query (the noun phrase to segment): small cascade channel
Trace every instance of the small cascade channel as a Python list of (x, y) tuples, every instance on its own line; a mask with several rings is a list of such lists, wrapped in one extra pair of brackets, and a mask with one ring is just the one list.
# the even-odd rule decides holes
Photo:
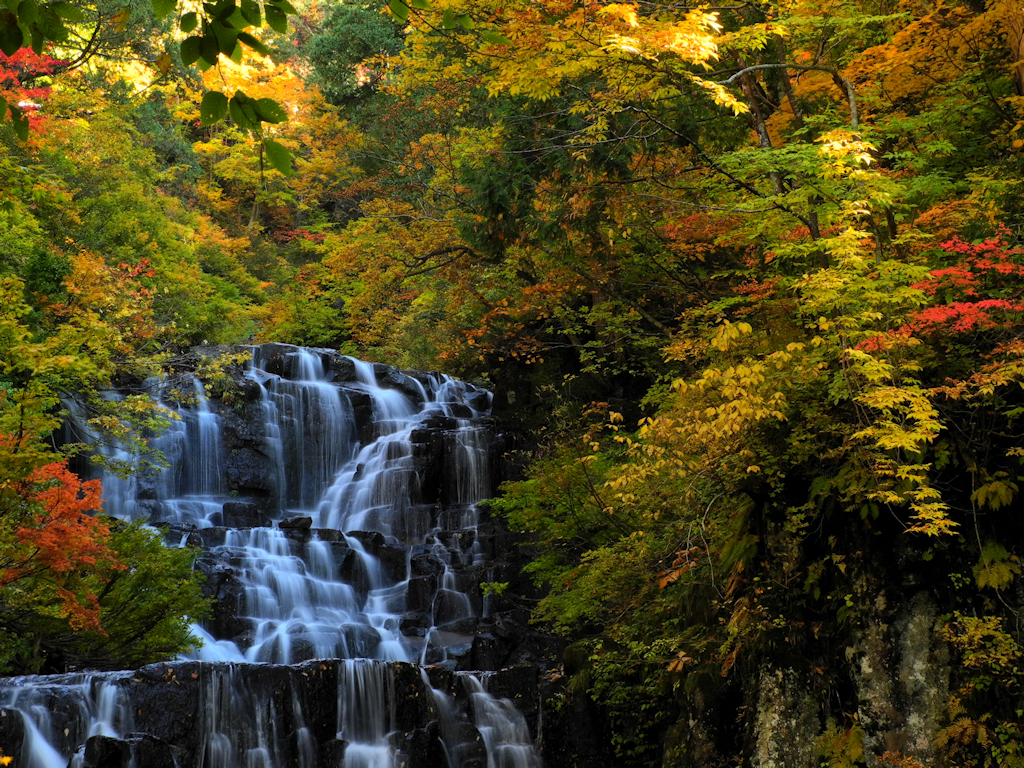
[[(538, 768), (542, 764), (523, 716), (510, 700), (488, 693), (485, 681), (511, 655), (480, 585), (509, 568), (500, 562), (503, 537), (490, 522), (482, 526), (477, 503), (495, 491), (498, 442), (490, 415), (490, 393), (438, 374), (408, 373), (334, 353), (275, 344), (252, 348), (252, 361), (212, 398), (198, 379), (185, 375), (152, 384), (151, 396), (178, 416), (170, 428), (151, 442), (169, 461), (165, 470), (127, 482), (104, 478), (106, 509), (120, 517), (141, 518), (165, 529), (169, 543), (202, 547), (197, 563), (216, 602), (213, 618), (193, 631), (205, 642), (193, 657), (127, 672), (0, 679), (0, 747), (17, 768), (163, 768), (359, 767)], [(89, 435), (72, 410), (71, 425), (78, 435)], [(536, 706), (536, 673), (531, 694), (523, 698)], [(523, 678), (522, 670), (494, 674)]]

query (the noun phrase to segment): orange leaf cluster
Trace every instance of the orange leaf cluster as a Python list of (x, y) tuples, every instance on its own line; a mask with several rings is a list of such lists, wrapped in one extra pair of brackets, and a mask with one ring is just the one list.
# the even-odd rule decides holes
[(102, 569), (123, 569), (108, 546), (109, 529), (106, 523), (90, 514), (99, 510), (101, 505), (101, 484), (99, 480), (83, 481), (68, 469), (65, 462), (57, 462), (38, 468), (19, 484), (19, 495), (33, 507), (32, 516), (14, 532), (21, 550), (11, 566), (0, 572), (0, 587), (31, 578), (40, 579), (53, 588), (60, 603), (60, 611), (75, 629), (100, 629), (98, 599), (87, 587), (87, 576)]

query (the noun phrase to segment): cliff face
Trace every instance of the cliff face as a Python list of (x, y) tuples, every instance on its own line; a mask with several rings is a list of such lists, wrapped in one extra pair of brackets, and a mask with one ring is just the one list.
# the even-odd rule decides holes
[[(820, 687), (808, 679), (823, 672), (796, 665), (784, 667), (765, 662), (753, 686), (752, 696), (757, 712), (749, 736), (753, 746), (750, 763), (758, 768), (816, 768), (824, 761), (882, 765), (882, 756), (898, 754), (930, 766), (938, 759), (937, 739), (941, 730), (948, 722), (946, 708), (950, 692), (950, 654), (938, 631), (941, 624), (930, 593), (922, 591), (890, 607), (883, 593), (878, 594), (871, 613), (854, 633), (853, 641), (843, 649), (843, 657), (833, 660), (849, 678), (852, 712), (838, 713), (820, 695)], [(842, 739), (836, 716), (852, 718), (857, 728), (846, 732), (847, 743), (837, 743)]]
[[(879, 550), (890, 552), (890, 558), (865, 557), (856, 568), (852, 563), (843, 586), (848, 594), (844, 624), (836, 621), (836, 614), (808, 616), (808, 632), (793, 631), (774, 647), (753, 647), (724, 675), (713, 673), (688, 691), (680, 687), (675, 698), (681, 716), (665, 732), (661, 765), (692, 767), (727, 763), (729, 755), (755, 768), (817, 768), (821, 766), (935, 766), (969, 764), (991, 744), (1012, 750), (1019, 731), (1012, 714), (1024, 701), (1015, 680), (1018, 649), (1012, 638), (1012, 625), (997, 617), (966, 617), (956, 611), (953, 592), (946, 583), (922, 577), (927, 573), (898, 553), (907, 553), (906, 539), (894, 538)], [(972, 704), (989, 712), (976, 722), (965, 708)]]

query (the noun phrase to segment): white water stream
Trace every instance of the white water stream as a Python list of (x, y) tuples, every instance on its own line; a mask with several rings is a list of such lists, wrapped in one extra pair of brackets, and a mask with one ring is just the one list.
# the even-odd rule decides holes
[[(252, 501), (228, 491), (223, 410), (212, 407), (200, 382), (189, 380), (193, 403), (176, 409), (179, 419), (153, 443), (169, 460), (148, 500), (140, 498), (139, 483), (103, 478), (107, 510), (123, 518), (147, 514), (154, 520), (203, 534), (220, 530), (229, 504), (252, 502), (276, 521), (297, 516), (311, 518), (311, 532), (268, 527), (230, 528), (214, 536), (211, 554), (237, 580), (237, 625), (246, 629), (230, 637), (216, 637), (210, 628), (195, 628), (205, 644), (195, 657), (202, 662), (200, 768), (283, 768), (285, 739), (299, 768), (322, 767), (297, 698), (289, 706), (297, 733), (281, 734), (272, 708), (255, 704), (244, 673), (250, 663), (292, 664), (310, 659), (343, 659), (338, 672), (337, 741), (345, 745), (338, 765), (362, 768), (396, 768), (388, 661), (447, 663), (452, 652), (463, 652), (472, 638), (458, 624), (481, 617), (480, 587), (460, 582), (455, 569), (482, 565), (475, 504), (490, 493), (488, 428), (481, 422), (489, 406), (488, 393), (435, 373), (415, 379), (386, 369), (392, 386), (381, 386), (374, 365), (350, 360), (355, 380), (337, 383), (321, 351), (294, 348), (284, 356), (284, 376), (267, 372), (264, 350), (257, 347), (245, 377), (258, 391), (263, 423), (259, 456), (268, 493)], [(14, 768), (62, 768), (81, 765), (81, 744), (92, 735), (122, 737), (133, 729), (131, 712), (113, 679), (125, 672), (100, 676), (0, 679), (0, 717), (23, 716), (27, 736)], [(476, 677), (465, 678), (472, 691), (474, 723), (486, 747), (488, 768), (535, 768), (541, 764), (523, 720), (511, 703), (492, 698)], [(403, 632), (414, 549), (437, 564), (436, 585), (419, 632)], [(451, 768), (460, 765), (454, 731), (444, 724), (451, 704), (436, 690), (444, 750)], [(433, 479), (435, 498), (424, 499), (425, 446), (443, 453), (441, 476)], [(72, 714), (61, 704), (63, 727), (53, 725), (52, 704), (69, 698), (80, 703)]]

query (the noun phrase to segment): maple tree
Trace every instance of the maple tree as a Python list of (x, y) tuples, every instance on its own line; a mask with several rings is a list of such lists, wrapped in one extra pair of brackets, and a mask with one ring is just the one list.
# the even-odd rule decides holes
[[(52, 605), (58, 615), (67, 617), (72, 629), (99, 628), (99, 607), (96, 595), (83, 589), (82, 584), (90, 574), (123, 567), (108, 548), (109, 527), (94, 515), (100, 511), (100, 482), (96, 480), (84, 482), (68, 471), (66, 465), (55, 463), (39, 468), (19, 483), (15, 490), (31, 517), (23, 520), (13, 531), (15, 540), (4, 552), (4, 565), (0, 582), (6, 589), (7, 609), (17, 614), (21, 600), (43, 605)], [(12, 513), (9, 509), (4, 516), (9, 518)]]

